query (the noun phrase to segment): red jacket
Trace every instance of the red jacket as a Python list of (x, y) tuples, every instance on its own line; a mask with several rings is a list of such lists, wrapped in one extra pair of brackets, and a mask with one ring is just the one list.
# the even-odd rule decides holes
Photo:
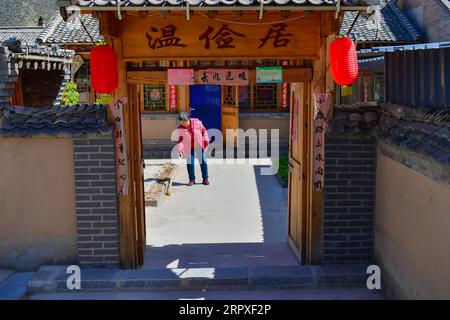
[(190, 127), (185, 127), (180, 124), (178, 127), (178, 147), (179, 153), (185, 154), (186, 156), (190, 154), (191, 149), (200, 147), (205, 151), (209, 143), (209, 138), (206, 129), (200, 120), (196, 118), (190, 118)]

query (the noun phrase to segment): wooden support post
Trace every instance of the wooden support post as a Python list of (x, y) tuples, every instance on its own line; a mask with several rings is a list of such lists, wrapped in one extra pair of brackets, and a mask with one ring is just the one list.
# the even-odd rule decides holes
[[(121, 267), (126, 268), (137, 268), (143, 261), (143, 256), (138, 253), (138, 243), (143, 239), (137, 239), (138, 230), (135, 229), (138, 223), (137, 218), (137, 205), (139, 197), (136, 193), (137, 188), (135, 179), (138, 168), (136, 168), (136, 152), (140, 152), (136, 148), (136, 137), (141, 138), (138, 136), (138, 128), (133, 128), (133, 124), (136, 116), (136, 110), (132, 110), (133, 106), (128, 102), (124, 108), (123, 113), (124, 133), (127, 147), (128, 167), (128, 195), (119, 195), (120, 221), (120, 257)], [(124, 97), (128, 97), (126, 62), (122, 58), (122, 40), (119, 33), (118, 22), (113, 13), (101, 12), (101, 29), (107, 44), (111, 46), (115, 51), (118, 61), (119, 85), (113, 94), (114, 98)], [(139, 104), (133, 103), (135, 108)]]
[(314, 93), (328, 93), (332, 94), (334, 91), (334, 85), (331, 74), (328, 49), (333, 39), (333, 33), (337, 31), (335, 29), (334, 17), (328, 13), (322, 13), (321, 18), (321, 35), (320, 48), (318, 54), (318, 59), (313, 62), (313, 79), (311, 89), (310, 112), (309, 116), (310, 124), (308, 140), (309, 144), (308, 150), (311, 160), (308, 167), (308, 174), (310, 194), (308, 197), (310, 205), (307, 226), (307, 232), (308, 246), (306, 259), (308, 264), (321, 264), (323, 253), (323, 210), (324, 192), (313, 191), (312, 179), (313, 177), (313, 140), (314, 118)]

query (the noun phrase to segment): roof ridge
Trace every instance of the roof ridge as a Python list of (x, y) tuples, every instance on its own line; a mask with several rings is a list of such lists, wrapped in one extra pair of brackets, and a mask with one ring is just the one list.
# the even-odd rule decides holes
[(407, 32), (411, 35), (412, 39), (416, 40), (421, 37), (421, 35), (416, 29), (411, 22), (407, 16), (406, 16), (398, 5), (396, 1), (392, 0), (385, 0), (386, 3), (393, 12), (397, 17), (397, 18), (403, 22), (404, 27), (405, 27)]
[(63, 20), (60, 14), (59, 10), (58, 9), (47, 24), (46, 26), (39, 36), (37, 37), (36, 42), (40, 44), (44, 44), (47, 40), (50, 34), (52, 34), (59, 23)]
[(39, 26), (0, 26), (0, 30), (9, 30), (7, 29), (22, 30), (39, 29), (45, 29), (45, 27)]

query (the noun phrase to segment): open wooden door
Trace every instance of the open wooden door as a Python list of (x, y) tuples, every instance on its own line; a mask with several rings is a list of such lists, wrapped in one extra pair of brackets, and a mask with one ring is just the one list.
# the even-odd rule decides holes
[(309, 84), (307, 81), (300, 83), (291, 83), (290, 116), (291, 121), (290, 128), (289, 174), (288, 217), (288, 231), (289, 245), (302, 264), (306, 264), (307, 236), (307, 200), (308, 196), (307, 183), (307, 172), (308, 160), (307, 156), (308, 138), (308, 126)]
[(239, 90), (237, 85), (226, 85), (222, 87), (222, 103), (221, 107), (222, 117), (222, 125), (223, 141), (225, 144), (227, 137), (227, 130), (234, 130), (230, 135), (234, 141), (234, 145), (237, 146), (238, 140), (237, 134), (237, 130), (239, 127)]

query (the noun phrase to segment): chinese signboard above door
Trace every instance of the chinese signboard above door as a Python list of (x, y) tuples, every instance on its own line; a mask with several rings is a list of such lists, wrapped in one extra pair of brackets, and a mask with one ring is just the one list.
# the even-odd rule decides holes
[(316, 57), (320, 39), (320, 23), (316, 23), (319, 14), (313, 13), (309, 15), (300, 14), (284, 22), (280, 22), (280, 15), (274, 15), (272, 19), (265, 19), (263, 24), (254, 13), (243, 13), (241, 20), (245, 18), (245, 24), (237, 22), (230, 12), (229, 19), (214, 20), (198, 14), (193, 14), (190, 20), (174, 15), (164, 18), (156, 16), (144, 18), (133, 16), (126, 16), (123, 25), (123, 58), (145, 58), (152, 57), (159, 58), (176, 57), (181, 58), (222, 57), (244, 58), (277, 57)]
[(284, 80), (283, 79), (282, 67), (256, 67), (256, 83), (280, 83)]
[(208, 69), (204, 70), (199, 70), (198, 78), (196, 82), (200, 84), (210, 84), (233, 85), (248, 85), (249, 74), (247, 69)]
[(194, 84), (194, 69), (168, 69), (168, 84), (171, 85), (190, 85)]

